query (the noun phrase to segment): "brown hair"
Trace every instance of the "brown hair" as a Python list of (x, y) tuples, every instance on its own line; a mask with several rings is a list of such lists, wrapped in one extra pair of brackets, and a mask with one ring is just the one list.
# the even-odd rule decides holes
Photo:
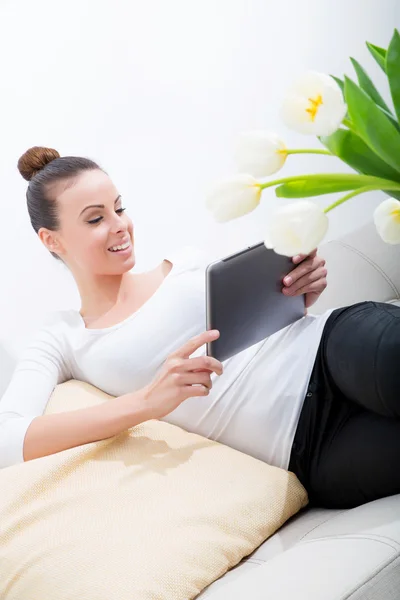
[[(66, 187), (72, 185), (77, 176), (83, 171), (101, 169), (94, 161), (86, 158), (69, 156), (63, 157), (55, 150), (50, 148), (35, 146), (25, 152), (18, 161), (18, 169), (20, 173), (29, 183), (26, 194), (27, 206), (32, 226), (37, 234), (41, 227), (54, 231), (58, 230), (60, 226), (55, 190), (56, 184), (64, 183)], [(51, 253), (55, 258), (59, 258), (57, 254)]]

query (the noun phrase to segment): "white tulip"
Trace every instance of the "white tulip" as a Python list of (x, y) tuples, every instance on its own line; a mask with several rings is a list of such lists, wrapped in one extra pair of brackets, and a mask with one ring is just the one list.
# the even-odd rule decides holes
[(308, 254), (316, 248), (324, 237), (328, 228), (328, 217), (318, 205), (309, 201), (300, 201), (284, 206), (278, 209), (272, 214), (268, 223), (267, 234), (264, 242), (267, 248), (274, 249), (276, 253), (283, 255), (292, 257), (298, 254)]
[(285, 163), (287, 156), (285, 143), (275, 134), (264, 131), (251, 131), (242, 133), (239, 138), (235, 154), (235, 160), (239, 171), (243, 173), (248, 173), (256, 177), (266, 177), (278, 171)]
[(213, 214), (216, 221), (223, 222), (231, 220), (242, 216), (254, 210), (259, 204), (262, 192), (259, 183), (251, 175), (239, 174), (221, 182), (217, 183), (207, 196), (206, 201), (206, 206)]
[(375, 225), (379, 234), (383, 240), (385, 242), (389, 244), (400, 244), (400, 202), (392, 198), (388, 198), (379, 205), (375, 210), (373, 216)]
[(329, 136), (337, 130), (345, 117), (347, 110), (340, 87), (331, 76), (311, 71), (304, 74), (289, 91), (283, 103), (282, 112), (282, 117), (287, 126), (300, 133), (311, 134), (318, 136)]

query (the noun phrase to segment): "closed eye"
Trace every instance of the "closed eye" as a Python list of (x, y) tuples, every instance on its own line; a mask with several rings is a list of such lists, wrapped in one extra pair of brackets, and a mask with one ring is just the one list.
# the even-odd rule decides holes
[[(96, 224), (100, 222), (103, 218), (102, 216), (98, 217), (98, 218), (87, 221), (87, 223), (92, 224)], [(114, 211), (118, 214), (121, 214), (127, 209), (122, 207)]]

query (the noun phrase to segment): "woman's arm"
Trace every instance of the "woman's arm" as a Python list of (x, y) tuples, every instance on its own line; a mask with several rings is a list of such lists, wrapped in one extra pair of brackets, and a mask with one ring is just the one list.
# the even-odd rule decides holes
[(135, 393), (130, 393), (99, 405), (63, 413), (44, 415), (34, 418), (27, 429), (23, 445), (23, 457), (25, 461), (56, 453), (66, 449), (112, 437), (134, 426), (152, 418), (140, 391)]
[(58, 414), (43, 415), (47, 404), (56, 385), (72, 378), (69, 366), (68, 347), (63, 342), (62, 331), (56, 326), (43, 328), (24, 352), (0, 401), (0, 468), (54, 453), (83, 444), (113, 436), (149, 418), (149, 414), (139, 392), (125, 395), (100, 405)]
[(189, 358), (198, 348), (218, 337), (219, 332), (207, 331), (191, 339), (179, 349), (168, 357), (154, 380), (142, 389), (105, 402), (97, 406), (56, 414), (42, 415), (56, 385), (71, 378), (67, 365), (67, 349), (63, 347), (59, 337), (54, 332), (43, 330), (18, 364), (8, 387), (0, 402), (0, 468), (52, 454), (84, 444), (109, 438), (147, 420), (161, 418), (173, 410), (189, 397), (207, 395), (212, 385), (210, 373), (214, 372), (220, 375), (223, 369), (221, 363), (213, 358), (205, 356)]

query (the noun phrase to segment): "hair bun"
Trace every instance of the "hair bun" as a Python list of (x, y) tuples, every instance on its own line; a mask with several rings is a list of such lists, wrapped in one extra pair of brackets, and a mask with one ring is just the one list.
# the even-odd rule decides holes
[(18, 160), (18, 169), (23, 178), (29, 181), (42, 169), (49, 163), (55, 159), (60, 158), (60, 154), (54, 149), (44, 147), (34, 146), (26, 151)]

